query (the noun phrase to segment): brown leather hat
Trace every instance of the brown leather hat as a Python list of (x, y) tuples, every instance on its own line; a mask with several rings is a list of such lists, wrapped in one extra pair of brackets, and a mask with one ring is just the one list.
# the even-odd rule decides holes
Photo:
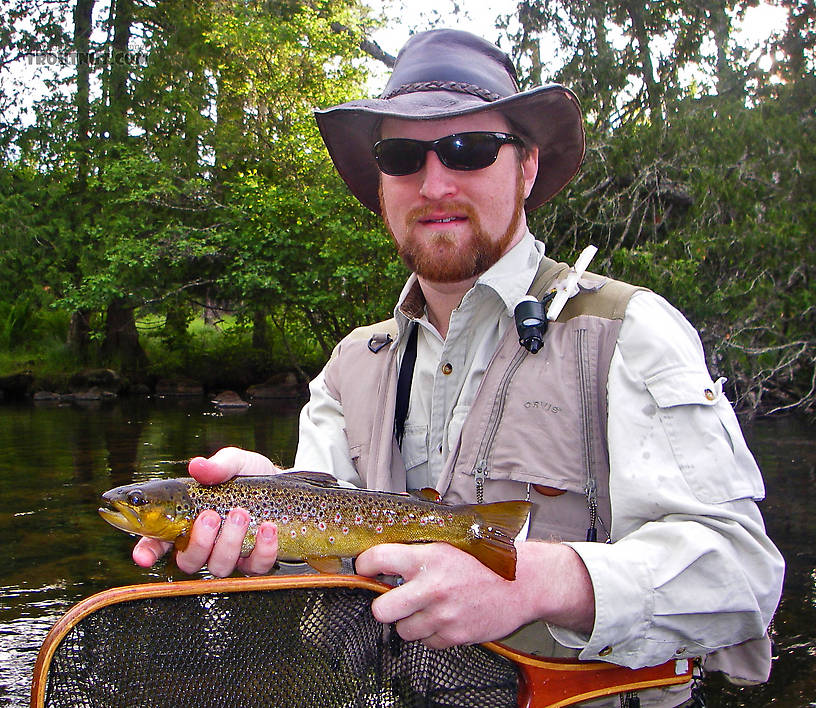
[(435, 120), (494, 110), (501, 112), (524, 136), (539, 147), (539, 167), (537, 179), (526, 202), (527, 211), (535, 209), (556, 195), (576, 174), (583, 158), (585, 143), (580, 105), (574, 94), (561, 85), (553, 84), (519, 92), (515, 70), (508, 56), (494, 45), (475, 35), (457, 30), (444, 29), (425, 32), (411, 37), (398, 55), (390, 80), (380, 98), (356, 100), (316, 112), (315, 116), (324, 141), (339, 173), (362, 204), (376, 213), (381, 213), (378, 198), (379, 172), (371, 152), (379, 124), (386, 117), (414, 120)]

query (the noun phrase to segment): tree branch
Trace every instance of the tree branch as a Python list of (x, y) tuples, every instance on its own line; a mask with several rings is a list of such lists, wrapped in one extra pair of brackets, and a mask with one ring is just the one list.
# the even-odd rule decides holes
[[(381, 62), (389, 68), (393, 68), (396, 58), (383, 50), (377, 43), (370, 40), (364, 36), (358, 43), (359, 48), (368, 55)], [(346, 33), (354, 39), (358, 38), (356, 33), (349, 27), (337, 22), (332, 22), (331, 27), (332, 31), (338, 34)]]

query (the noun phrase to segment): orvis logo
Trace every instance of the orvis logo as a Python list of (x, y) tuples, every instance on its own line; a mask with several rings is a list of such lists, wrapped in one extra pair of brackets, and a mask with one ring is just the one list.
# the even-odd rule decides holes
[(553, 405), (552, 403), (544, 401), (526, 401), (523, 406), (528, 409), (537, 409), (545, 412), (558, 413), (563, 409), (559, 406)]

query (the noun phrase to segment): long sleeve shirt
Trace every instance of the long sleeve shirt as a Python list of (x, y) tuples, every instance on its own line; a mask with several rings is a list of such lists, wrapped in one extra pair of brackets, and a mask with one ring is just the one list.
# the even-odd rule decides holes
[[(583, 559), (593, 583), (597, 615), (591, 636), (549, 627), (559, 644), (579, 650), (581, 659), (602, 659), (627, 666), (655, 665), (668, 659), (701, 655), (763, 634), (778, 603), (783, 573), (783, 559), (767, 537), (756, 502), (764, 496), (763, 482), (720, 382), (711, 383), (698, 334), (677, 310), (653, 292), (638, 292), (630, 299), (609, 369), (607, 385), (610, 472), (611, 544), (576, 542), (568, 543)], [(444, 340), (423, 315), (415, 319), (421, 328), (402, 453), (410, 489), (435, 485), (452, 450), (492, 354), (507, 328), (514, 326), (513, 310), (531, 283), (545, 248), (529, 234), (478, 280), (453, 313)], [(360, 484), (345, 438), (342, 405), (331, 396), (320, 375), (311, 383), (311, 398), (301, 415), (300, 441), (295, 464), (297, 468), (327, 471), (352, 484)], [(414, 284), (411, 277), (394, 313), (401, 330), (409, 324), (401, 306)], [(694, 405), (702, 394), (715, 405)]]

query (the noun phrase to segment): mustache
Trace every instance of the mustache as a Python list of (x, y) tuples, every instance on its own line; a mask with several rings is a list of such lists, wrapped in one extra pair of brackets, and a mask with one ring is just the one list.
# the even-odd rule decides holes
[(477, 218), (475, 210), (468, 204), (452, 200), (447, 200), (412, 208), (406, 215), (405, 222), (407, 227), (411, 227), (418, 222), (427, 219), (435, 213), (441, 212), (453, 213), (467, 217), (470, 221)]

